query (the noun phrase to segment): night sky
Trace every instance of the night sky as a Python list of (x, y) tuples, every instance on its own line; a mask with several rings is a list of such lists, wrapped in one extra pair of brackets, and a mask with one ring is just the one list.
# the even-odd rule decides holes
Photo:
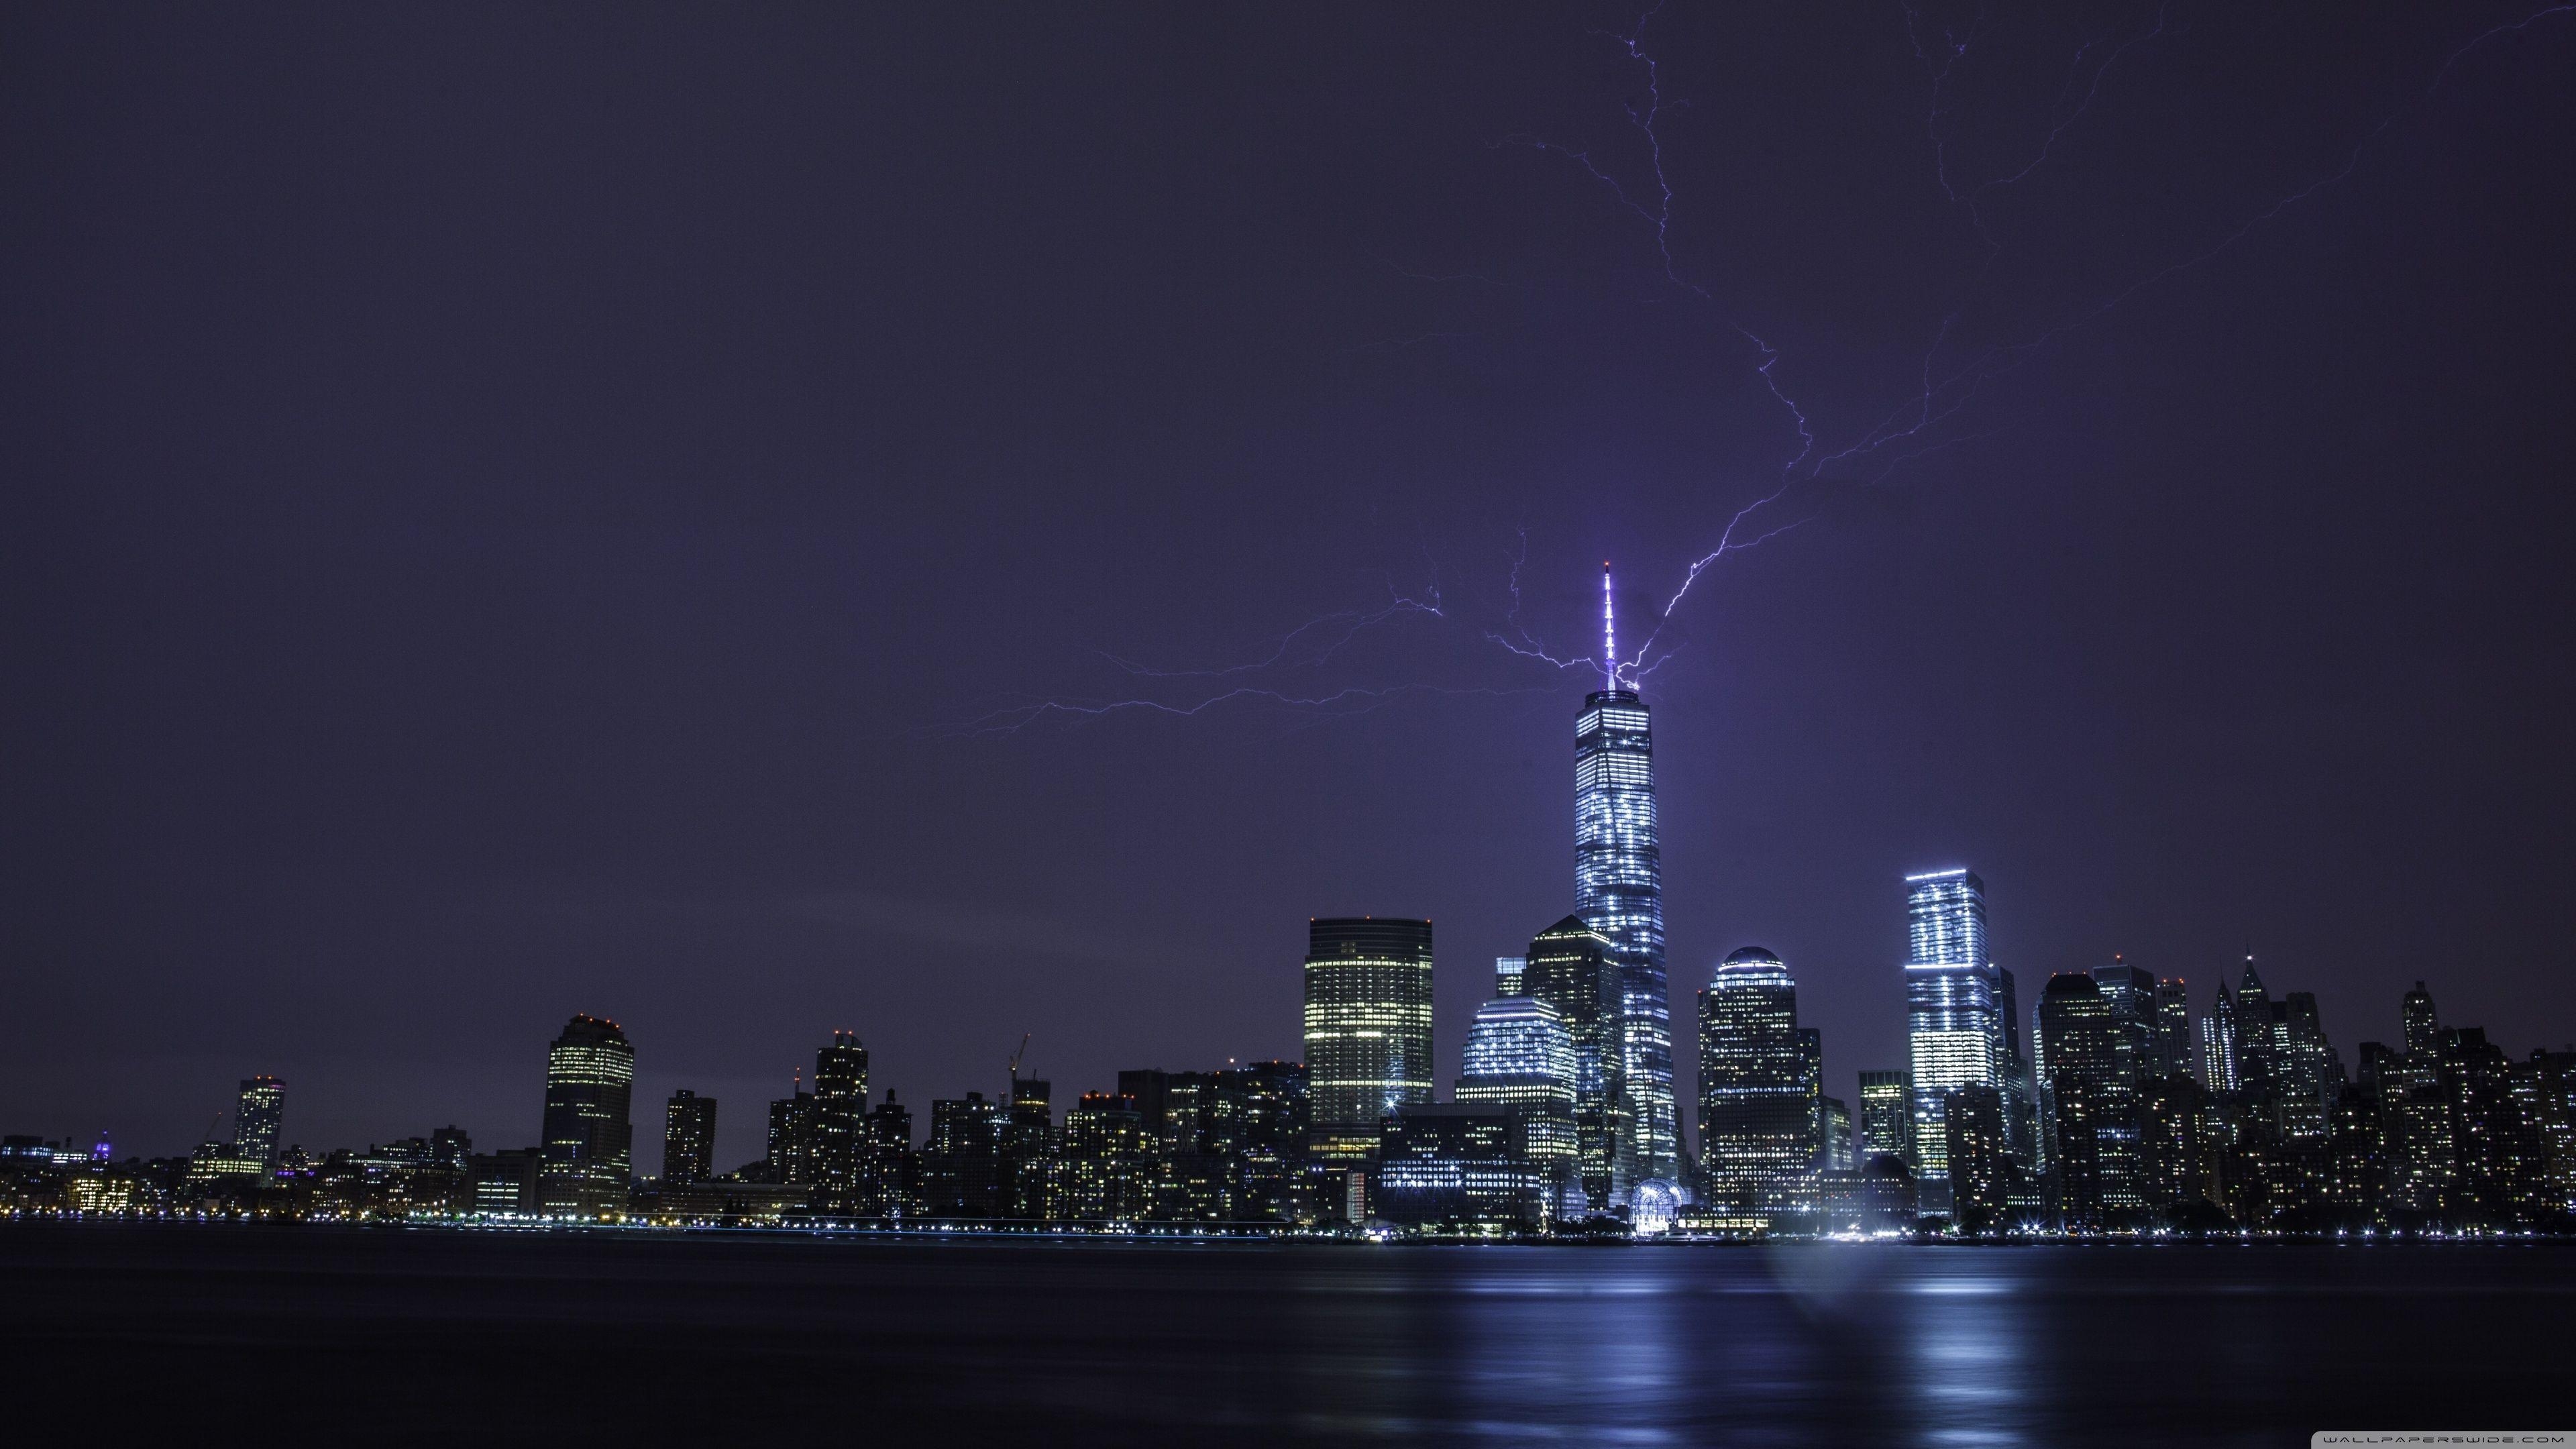
[(289, 1079), (286, 1137), (315, 1150), (464, 1125), (483, 1149), (536, 1139), (546, 1043), (575, 1010), (619, 1019), (638, 1047), (638, 1170), (658, 1170), (660, 1100), (679, 1085), (719, 1096), (725, 1165), (757, 1155), (763, 1109), (835, 1027), (855, 1028), (906, 1101), (998, 1089), (1021, 1033), (1060, 1102), (1129, 1068), (1295, 1055), (1306, 918), (1377, 912), (1436, 920), (1443, 1089), (1496, 956), (1572, 908), (1572, 721), (1588, 681), (1490, 641), (1590, 654), (1604, 558), (1632, 641), (1745, 505), (1737, 542), (1672, 612), (1644, 691), (1655, 712), (1677, 1058), (1709, 966), (1748, 942), (1788, 960), (1837, 1094), (1902, 1056), (1903, 873), (1966, 862), (1988, 881), (1994, 947), (2030, 1002), (2049, 972), (2127, 959), (2188, 980), (2195, 1011), (2250, 942), (2273, 991), (2312, 989), (2348, 1063), (2415, 979), (2514, 1054), (2574, 1037), (2569, 757), (2576, 16), (2530, 5), (1950, 7), (1838, 3), (1668, 9), (1636, 35), (1633, 8), (717, 6), (8, 7), (0, 22), (0, 1128), (184, 1152), (252, 1072)]

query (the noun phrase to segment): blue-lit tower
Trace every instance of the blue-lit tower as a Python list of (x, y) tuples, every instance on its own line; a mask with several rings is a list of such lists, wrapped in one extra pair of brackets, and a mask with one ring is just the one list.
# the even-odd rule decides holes
[(1926, 1210), (1946, 1210), (1949, 1202), (1946, 1113), (1948, 1093), (1963, 1088), (1995, 1088), (1999, 1094), (2009, 1085), (2012, 1053), (2004, 1031), (2005, 989), (1987, 950), (1984, 891), (1981, 879), (1965, 867), (1908, 875), (1909, 953), (1905, 967), (1917, 1166)]
[(1619, 976), (1618, 1033), (1634, 1159), (1639, 1177), (1673, 1179), (1680, 1168), (1660, 887), (1660, 850), (1653, 779), (1650, 716), (1637, 693), (1622, 680), (1617, 662), (1609, 573), (1604, 565), (1604, 687), (1587, 696), (1577, 724), (1577, 914), (1611, 943)]

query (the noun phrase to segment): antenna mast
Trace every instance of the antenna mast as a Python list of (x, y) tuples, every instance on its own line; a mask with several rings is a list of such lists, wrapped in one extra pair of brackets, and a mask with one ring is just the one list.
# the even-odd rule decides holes
[(1615, 622), (1612, 599), (1612, 583), (1609, 562), (1605, 560), (1603, 567), (1605, 691), (1616, 691), (1619, 686), (1615, 638)]

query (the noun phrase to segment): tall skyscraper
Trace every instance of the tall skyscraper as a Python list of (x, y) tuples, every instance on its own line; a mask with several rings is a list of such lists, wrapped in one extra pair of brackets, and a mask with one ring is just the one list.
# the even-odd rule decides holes
[(1400, 1106), (1433, 1100), (1433, 924), (1427, 920), (1364, 917), (1315, 919), (1310, 924), (1310, 945), (1304, 966), (1304, 1038), (1316, 1151), (1326, 1156), (1361, 1157), (1375, 1150), (1380, 1119)]
[(284, 1085), (281, 1079), (264, 1075), (241, 1081), (235, 1121), (234, 1154), (236, 1159), (274, 1166), (280, 1146)]
[(810, 1131), (811, 1172), (823, 1189), (827, 1209), (852, 1212), (860, 1163), (868, 1090), (868, 1054), (856, 1033), (841, 1029), (817, 1052)]
[(1959, 1087), (1996, 1087), (1999, 1114), (2010, 1060), (1997, 972), (1987, 954), (1985, 903), (1981, 878), (1963, 867), (1907, 876), (1910, 955), (1905, 967), (1917, 1169), (1926, 1213), (1948, 1209), (1947, 1133), (1942, 1119), (1949, 1092)]
[(1527, 963), (1526, 956), (1504, 956), (1496, 958), (1495, 997), (1500, 998), (1524, 995), (1523, 979)]
[(2209, 1013), (2201, 1020), (2201, 1044), (2204, 1086), (2214, 1095), (2231, 1099), (2241, 1090), (2243, 1083), (2240, 1072), (2234, 998), (2222, 972), (2218, 978), (2215, 996)]
[(612, 1022), (584, 1014), (573, 1016), (549, 1052), (539, 1183), (540, 1209), (555, 1215), (596, 1216), (623, 1210), (631, 1172), (630, 1098), (635, 1055), (621, 1028)]
[(666, 1126), (662, 1177), (665, 1184), (682, 1185), (703, 1181), (714, 1176), (714, 1135), (717, 1101), (683, 1088), (670, 1097), (666, 1107)]
[(1660, 893), (1660, 847), (1653, 779), (1650, 715), (1634, 690), (1614, 683), (1588, 696), (1577, 721), (1577, 914), (1610, 941), (1621, 978), (1617, 1034), (1637, 1169), (1643, 1177), (1670, 1179), (1679, 1167), (1679, 1137), (1673, 1083), (1670, 1017)]
[(2153, 993), (2154, 1044), (2148, 1075), (2177, 1078), (2187, 1076), (2191, 1073), (2191, 1019), (2188, 1007), (2185, 981), (2178, 978), (2164, 978), (2157, 981)]
[(2050, 1136), (2062, 1218), (2067, 1226), (2100, 1230), (2114, 1213), (2138, 1207), (2136, 1075), (2132, 1024), (2116, 1015), (2096, 976), (2066, 971), (2052, 976), (2034, 1012), (2043, 1095), (2042, 1119)]
[(1786, 966), (1767, 949), (1749, 946), (1731, 954), (1698, 996), (1701, 1167), (1711, 1203), (1735, 1213), (1764, 1209), (1775, 1186), (1811, 1170), (1818, 1155), (1818, 1084), (1810, 1034), (1797, 1027), (1795, 984)]
[(1575, 1054), (1575, 1107), (1579, 1175), (1589, 1212), (1604, 1213), (1624, 1201), (1637, 1178), (1635, 1135), (1629, 1126), (1624, 1057), (1619, 1048), (1620, 976), (1611, 941), (1580, 917), (1568, 915), (1535, 937), (1528, 948), (1523, 983), (1528, 995), (1555, 1008), (1565, 1021)]
[(2094, 968), (2090, 973), (2115, 1024), (2127, 1044), (2129, 1058), (2135, 1075), (2151, 1074), (2156, 1041), (2156, 981), (2151, 973), (2126, 963), (2124, 957), (2115, 955), (2112, 965)]

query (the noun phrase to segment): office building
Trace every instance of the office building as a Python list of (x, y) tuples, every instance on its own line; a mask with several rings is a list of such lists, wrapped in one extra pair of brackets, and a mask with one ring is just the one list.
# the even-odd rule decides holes
[(1462, 1105), (1516, 1108), (1521, 1155), (1538, 1168), (1547, 1182), (1552, 1215), (1581, 1215), (1590, 1208), (1577, 1171), (1579, 1139), (1574, 1116), (1577, 1067), (1572, 1039), (1557, 1008), (1529, 996), (1500, 997), (1480, 1007), (1467, 1041), (1463, 1073), (1455, 1084), (1455, 1100)]
[(1572, 1038), (1561, 1013), (1551, 1004), (1526, 995), (1492, 999), (1478, 1009), (1464, 1051), (1464, 1071), (1456, 1083), (1457, 1100), (1556, 1110), (1572, 1118), (1576, 1080), (1576, 1058)]
[(1732, 953), (1698, 994), (1701, 1170), (1709, 1206), (1735, 1214), (1764, 1207), (1772, 1188), (1782, 1180), (1811, 1172), (1819, 1154), (1815, 1045), (1797, 1025), (1795, 986), (1788, 968), (1765, 948), (1747, 947)]
[(1523, 979), (1527, 963), (1526, 956), (1504, 956), (1496, 958), (1495, 996), (1499, 998), (1524, 995)]
[(1369, 1213), (1400, 1226), (1443, 1225), (1464, 1228), (1540, 1228), (1551, 1219), (1546, 1173), (1523, 1155), (1519, 1109), (1485, 1104), (1410, 1105), (1384, 1120), (1369, 1192)]
[(970, 1092), (962, 1099), (935, 1099), (932, 1104), (927, 1141), (919, 1157), (920, 1189), (926, 1213), (935, 1217), (997, 1218), (1005, 1215), (1007, 1195), (1000, 1149), (1005, 1104), (986, 1100), (980, 1092)]
[(2004, 1122), (2002, 1092), (1993, 1086), (1973, 1085), (1946, 1089), (1940, 1115), (1944, 1134), (1943, 1160), (1948, 1169), (1952, 1216), (1961, 1232), (1978, 1234), (2001, 1231), (2007, 1224), (2016, 1175)]
[(1427, 920), (1364, 917), (1314, 919), (1304, 969), (1304, 1035), (1314, 1140), (1318, 1154), (1338, 1158), (1363, 1157), (1376, 1147), (1379, 1119), (1399, 1107), (1433, 1100), (1433, 924)]
[(275, 1165), (279, 1151), (285, 1085), (281, 1079), (264, 1075), (241, 1081), (235, 1118), (234, 1157), (268, 1166)]
[(2115, 955), (2113, 964), (2090, 971), (2121, 1041), (2132, 1080), (2151, 1074), (2157, 1038), (2155, 977), (2149, 972), (2126, 964), (2123, 957)]
[(1817, 1169), (1824, 1172), (1847, 1173), (1855, 1171), (1857, 1160), (1854, 1148), (1854, 1125), (1849, 1105), (1842, 1098), (1819, 1096), (1819, 1132), (1820, 1142)]
[(923, 1208), (919, 1187), (918, 1159), (914, 1149), (912, 1115), (889, 1088), (882, 1103), (866, 1115), (855, 1212), (898, 1220), (921, 1215)]
[(1910, 1164), (1916, 1148), (1912, 1125), (1912, 1086), (1910, 1073), (1896, 1070), (1865, 1070), (1859, 1073), (1861, 1151), (1864, 1156), (1891, 1155)]
[(2178, 977), (2157, 980), (2153, 994), (2153, 1044), (2147, 1076), (2176, 1077), (2189, 1075), (2192, 1068), (2192, 1024), (2186, 994), (2186, 982)]
[(1075, 1219), (1090, 1221), (1131, 1221), (1148, 1216), (1158, 1149), (1133, 1098), (1118, 1093), (1084, 1092), (1066, 1115), (1062, 1162), (1064, 1214)]
[(2048, 1136), (2062, 1223), (2070, 1229), (2098, 1230), (2111, 1225), (2116, 1215), (2138, 1209), (2137, 1175), (2136, 1021), (2119, 1018), (2094, 975), (2064, 971), (2051, 977), (2034, 1012), (2034, 1043), (2040, 1070), (2042, 1125)]
[(717, 1103), (714, 1098), (702, 1097), (689, 1089), (680, 1089), (667, 1102), (662, 1181), (667, 1185), (684, 1185), (714, 1177), (714, 1139)]
[(2231, 1100), (2242, 1090), (2243, 1084), (2238, 1067), (2238, 1045), (2234, 1011), (2234, 997), (2222, 972), (2218, 979), (2212, 1006), (2201, 1022), (2202, 1077), (2204, 1084), (2213, 1095)]
[(1525, 956), (1524, 988), (1529, 996), (1554, 1008), (1567, 1026), (1575, 1057), (1575, 1121), (1578, 1143), (1578, 1176), (1588, 1213), (1602, 1214), (1626, 1202), (1639, 1173), (1626, 1111), (1630, 1099), (1624, 1087), (1625, 1058), (1618, 1045), (1620, 979), (1611, 941), (1578, 916), (1568, 915), (1534, 937)]
[(868, 1052), (855, 1033), (841, 1029), (817, 1051), (812, 1098), (809, 1147), (811, 1178), (821, 1187), (820, 1204), (829, 1210), (843, 1213), (855, 1210), (858, 1174), (868, 1093)]
[(1948, 1209), (1947, 1142), (1942, 1115), (1953, 1089), (1970, 1086), (1996, 1088), (1999, 1115), (2011, 1057), (2005, 1034), (2000, 977), (1986, 953), (1986, 907), (1982, 880), (1964, 867), (1908, 875), (1909, 958), (1905, 966), (1917, 1169), (1923, 1210), (1936, 1213)]
[(1633, 690), (1613, 687), (1589, 694), (1577, 720), (1577, 914), (1610, 942), (1620, 987), (1615, 1042), (1620, 1054), (1626, 1131), (1634, 1135), (1627, 1152), (1641, 1179), (1672, 1179), (1679, 1170), (1679, 1130), (1673, 1084), (1671, 1033), (1664, 951), (1659, 834), (1652, 768), (1650, 713)]
[(613, 1022), (584, 1014), (574, 1016), (551, 1046), (548, 1060), (539, 1192), (541, 1210), (549, 1215), (591, 1217), (613, 1214), (624, 1208), (632, 1172), (630, 1097), (636, 1055), (621, 1028)]
[(788, 1185), (812, 1185), (818, 1182), (814, 1096), (800, 1087), (789, 1098), (773, 1100), (770, 1105), (762, 1177), (769, 1183)]

